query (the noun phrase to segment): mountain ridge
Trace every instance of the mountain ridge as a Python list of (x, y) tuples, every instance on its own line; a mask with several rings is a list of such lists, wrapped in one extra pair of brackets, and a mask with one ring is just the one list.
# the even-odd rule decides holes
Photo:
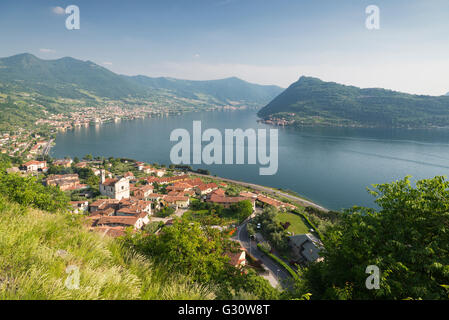
[(368, 88), (364, 89), (332, 82), (326, 82), (316, 78), (302, 76), (257, 113), (260, 118), (280, 123), (298, 126), (337, 126), (360, 127), (407, 127), (414, 128), (449, 127), (449, 96), (435, 96), (415, 95), (379, 88)]
[(216, 80), (187, 80), (164, 77), (150, 77), (142, 75), (128, 76), (115, 73), (89, 60), (84, 61), (69, 57), (64, 57), (52, 60), (41, 59), (29, 53), (24, 53), (0, 59), (0, 83), (3, 88), (14, 90), (33, 91), (53, 97), (76, 98), (90, 98), (82, 91), (88, 91), (98, 96), (113, 99), (120, 99), (130, 97), (149, 97), (156, 92), (167, 91), (183, 98), (195, 98), (199, 96), (206, 96), (215, 103), (225, 105), (234, 101), (253, 103), (261, 106), (267, 103), (284, 89), (279, 87), (254, 84), (235, 77)]

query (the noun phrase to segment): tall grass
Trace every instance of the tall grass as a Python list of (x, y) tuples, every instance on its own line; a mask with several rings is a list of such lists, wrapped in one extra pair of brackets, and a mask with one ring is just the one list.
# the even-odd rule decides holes
[[(89, 232), (82, 224), (79, 217), (68, 214), (53, 214), (33, 209), (27, 209), (0, 198), (0, 299), (213, 299), (215, 296), (212, 289), (197, 284), (187, 277), (178, 274), (174, 274), (154, 265), (146, 258), (121, 246), (117, 241), (93, 232)], [(68, 289), (65, 283), (69, 274), (65, 272), (68, 266), (76, 266), (79, 270), (79, 289)]]

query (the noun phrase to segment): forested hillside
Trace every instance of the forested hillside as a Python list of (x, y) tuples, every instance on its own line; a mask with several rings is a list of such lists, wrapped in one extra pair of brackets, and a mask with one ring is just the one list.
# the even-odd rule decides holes
[(333, 82), (325, 82), (316, 78), (302, 77), (258, 112), (258, 115), (265, 119), (284, 119), (294, 125), (352, 126), (359, 127), (407, 127), (416, 128), (445, 127), (449, 126), (449, 96), (428, 96), (407, 94), (378, 88), (366, 89), (338, 84)]

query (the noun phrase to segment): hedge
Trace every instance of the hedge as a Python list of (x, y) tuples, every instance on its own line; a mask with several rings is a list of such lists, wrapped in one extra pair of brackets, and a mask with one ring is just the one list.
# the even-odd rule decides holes
[(295, 280), (299, 280), (299, 277), (297, 273), (289, 266), (282, 260), (268, 251), (263, 248), (260, 244), (260, 243), (256, 245), (259, 249), (260, 250), (266, 254), (275, 261), (283, 267), (294, 279)]

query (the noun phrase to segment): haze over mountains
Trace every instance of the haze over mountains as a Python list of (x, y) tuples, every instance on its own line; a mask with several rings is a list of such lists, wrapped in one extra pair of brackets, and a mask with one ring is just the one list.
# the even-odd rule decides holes
[(126, 99), (156, 100), (163, 96), (161, 104), (174, 99), (193, 106), (203, 105), (222, 106), (233, 104), (263, 107), (258, 114), (263, 119), (285, 120), (292, 125), (301, 126), (308, 125), (371, 127), (403, 127), (416, 128), (445, 127), (449, 126), (449, 93), (444, 96), (428, 96), (407, 94), (378, 88), (364, 89), (353, 86), (347, 86), (310, 77), (302, 77), (285, 90), (277, 86), (253, 84), (234, 77), (218, 80), (201, 81), (183, 80), (164, 77), (131, 76), (119, 75), (90, 61), (83, 61), (68, 57), (55, 60), (42, 60), (31, 54), (25, 53), (0, 59), (0, 93), (6, 95), (19, 92), (37, 93), (46, 97), (79, 99), (89, 101), (97, 98), (117, 100)]
[(166, 93), (187, 99), (206, 98), (216, 103), (225, 105), (234, 102), (264, 105), (281, 92), (282, 88), (275, 86), (266, 86), (249, 83), (237, 78), (230, 78), (218, 80), (202, 81), (181, 80), (162, 77), (152, 78), (145, 76), (126, 76), (117, 74), (90, 61), (83, 61), (68, 57), (55, 60), (42, 60), (31, 54), (26, 53), (0, 59), (0, 91), (33, 91), (47, 96), (79, 99), (88, 98), (92, 95), (105, 98), (118, 99), (129, 97), (136, 97), (143, 98), (150, 97), (156, 93)]
[(410, 127), (415, 128), (444, 127), (449, 126), (449, 96), (428, 96), (407, 94), (379, 88), (363, 89), (353, 86), (347, 86), (310, 77), (302, 77), (294, 83), (267, 105), (259, 111), (258, 115), (265, 119), (282, 119), (287, 121), (291, 124), (299, 126), (306, 125), (343, 126), (368, 127)]

